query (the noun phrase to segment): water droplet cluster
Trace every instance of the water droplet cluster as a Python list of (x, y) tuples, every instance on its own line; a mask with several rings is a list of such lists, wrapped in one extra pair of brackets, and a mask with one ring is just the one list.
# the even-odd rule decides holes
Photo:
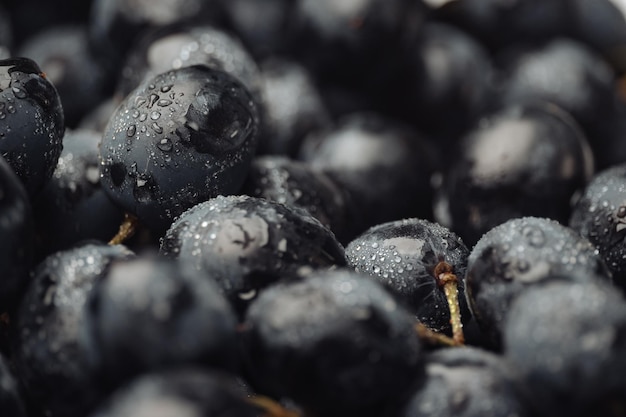
[(466, 294), (475, 318), (480, 326), (496, 346), (500, 343), (501, 330), (507, 313), (513, 300), (528, 288), (538, 286), (555, 280), (578, 281), (602, 280), (611, 281), (611, 275), (597, 248), (588, 240), (580, 236), (573, 230), (551, 219), (532, 217), (525, 217), (510, 220), (490, 230), (479, 240), (470, 253), (466, 278)]
[(444, 227), (426, 220), (412, 218), (382, 224), (371, 228), (349, 243), (346, 248), (346, 254), (350, 266), (358, 272), (371, 275), (399, 298), (415, 315), (420, 321), (431, 329), (440, 332), (451, 332), (450, 314), (445, 294), (439, 287), (435, 269), (440, 262), (445, 262), (450, 265), (457, 279), (462, 318), (466, 320), (471, 317), (464, 295), (464, 281), (467, 265), (468, 249), (457, 235)]
[(59, 96), (54, 86), (44, 76), (35, 62), (26, 58), (12, 58), (0, 61), (0, 153), (9, 163), (31, 196), (35, 195), (51, 177), (62, 149), (62, 138), (65, 130), (64, 115)]
[(182, 214), (172, 225), (161, 242), (161, 254), (176, 258), (215, 280), (239, 312), (243, 313), (249, 304), (263, 288), (277, 281), (298, 279), (315, 269), (346, 265), (344, 249), (336, 240), (332, 232), (304, 210), (291, 207), (264, 199), (246, 196), (219, 196), (194, 207)]
[(168, 228), (174, 218), (193, 205), (221, 194), (235, 193), (243, 182), (257, 144), (258, 113), (251, 96), (244, 86), (229, 74), (202, 66), (193, 66), (167, 72), (146, 81), (125, 99), (112, 117), (103, 136), (100, 155), (103, 187), (111, 198), (124, 209), (138, 216), (141, 221), (151, 228), (162, 231)]

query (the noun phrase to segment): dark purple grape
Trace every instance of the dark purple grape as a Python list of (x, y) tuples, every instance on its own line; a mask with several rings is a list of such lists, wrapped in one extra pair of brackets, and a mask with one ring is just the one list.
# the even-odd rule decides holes
[(391, 415), (395, 417), (428, 417), (432, 416), (445, 417), (509, 417), (513, 416), (530, 417), (534, 415), (529, 405), (515, 369), (502, 357), (490, 352), (470, 347), (460, 347), (449, 349), (442, 349), (426, 357), (426, 373), (425, 382), (414, 388), (414, 392)]
[(112, 117), (103, 136), (101, 147), (102, 184), (111, 199), (127, 211), (136, 215), (142, 223), (159, 233), (167, 229), (174, 218), (192, 206), (220, 194), (231, 194), (237, 192), (245, 179), (256, 145), (259, 120), (255, 103), (246, 88), (229, 74), (203, 66), (191, 66), (161, 74), (143, 83), (121, 103)]
[(255, 97), (257, 104), (262, 105), (262, 100), (260, 94), (260, 77), (259, 70), (255, 61), (239, 40), (233, 35), (218, 27), (206, 25), (173, 25), (158, 28), (143, 34), (137, 44), (130, 51), (120, 77), (117, 93), (124, 98), (144, 81), (166, 71), (194, 65), (205, 65), (228, 73), (239, 80)]
[(241, 317), (249, 305), (266, 286), (281, 280), (298, 280), (315, 269), (342, 266), (346, 263), (344, 250), (333, 234), (307, 211), (260, 198), (245, 196), (220, 196), (195, 206), (182, 214), (171, 226), (161, 243), (161, 253), (169, 257), (176, 258), (183, 264), (189, 266), (208, 278), (217, 282), (221, 291), (225, 294)]
[(95, 243), (84, 245), (49, 256), (34, 270), (32, 282), (25, 295), (15, 318), (15, 339), (13, 345), (13, 361), (30, 403), (36, 404), (35, 408), (50, 417), (82, 417), (100, 401), (104, 394), (91, 380), (87, 353), (82, 337), (82, 329), (85, 319), (85, 306), (93, 287), (105, 274), (106, 269), (112, 261), (132, 257), (132, 252), (120, 245), (114, 246)]
[(301, 159), (328, 175), (341, 188), (345, 190), (349, 199), (350, 215), (346, 226), (349, 240), (364, 232), (367, 228), (382, 223), (409, 217), (432, 218), (432, 196), (431, 177), (436, 166), (435, 156), (429, 143), (417, 132), (409, 126), (375, 113), (356, 113), (345, 117), (334, 128), (308, 136), (301, 150)]
[(90, 19), (90, 38), (93, 45), (106, 59), (113, 68), (123, 62), (129, 50), (142, 34), (151, 29), (177, 23), (192, 22), (209, 24), (221, 21), (223, 16), (220, 0), (154, 0), (147, 2), (143, 0), (92, 0)]
[(626, 348), (626, 304), (620, 292), (610, 285), (600, 282), (575, 283), (561, 282), (527, 290), (512, 305), (503, 329), (505, 356), (518, 370), (529, 391), (529, 398), (542, 414), (558, 417), (587, 416), (594, 415), (612, 417), (622, 416), (626, 405), (626, 389), (623, 382), (626, 371), (626, 360), (623, 353)]
[(17, 51), (17, 56), (27, 57), (37, 62), (42, 71), (57, 90), (62, 104), (67, 127), (76, 127), (80, 119), (99, 104), (111, 91), (111, 75), (105, 68), (91, 49), (88, 43), (87, 29), (84, 25), (69, 25), (53, 26), (34, 35), (25, 41)]
[(337, 270), (313, 275), (301, 282), (281, 283), (267, 289), (251, 305), (246, 318), (245, 338), (253, 380), (261, 393), (268, 392), (275, 396), (291, 398), (313, 415), (326, 416), (365, 416), (380, 415), (380, 407), (400, 394), (421, 376), (424, 360), (412, 315), (398, 304), (378, 283), (366, 276), (347, 270)]
[(447, 263), (457, 278), (457, 293), (462, 321), (467, 321), (471, 316), (465, 297), (464, 282), (469, 251), (459, 237), (440, 225), (424, 220), (413, 218), (386, 223), (372, 227), (349, 243), (346, 248), (347, 263), (358, 272), (370, 275), (385, 286), (391, 293), (396, 294), (405, 307), (414, 313), (418, 320), (432, 330), (452, 334), (450, 310), (447, 299), (436, 271), (441, 263)]
[(403, 56), (404, 63), (401, 77), (397, 79), (390, 99), (397, 112), (430, 136), (441, 138), (437, 145), (443, 154), (449, 152), (450, 147), (455, 145), (461, 135), (472, 126), (493, 98), (493, 90), (492, 85), (495, 72), (491, 60), (484, 47), (465, 33), (453, 26), (435, 22), (425, 23), (419, 37), (408, 45)]
[(294, 3), (289, 23), (294, 27), (294, 35), (290, 35), (291, 45), (290, 52), (299, 58), (309, 68), (322, 79), (372, 91), (378, 90), (396, 74), (400, 64), (396, 51), (419, 30), (425, 17), (425, 8), (421, 0), (368, 0), (348, 2), (338, 2), (334, 0), (299, 0)]
[(4, 158), (0, 157), (0, 269), (2, 273), (0, 277), (0, 314), (11, 311), (19, 302), (23, 291), (29, 282), (29, 273), (33, 257), (34, 225), (31, 205), (27, 194), (22, 184)]
[[(583, 44), (569, 39), (556, 39), (537, 48), (525, 51), (510, 59), (506, 68), (502, 99), (506, 103), (516, 103), (539, 99), (552, 102), (568, 112), (585, 128), (591, 125), (595, 120), (603, 117), (603, 113), (612, 107), (614, 98), (613, 85), (616, 74), (604, 60)], [(565, 66), (570, 69), (569, 76), (563, 76), (562, 70)]]
[(593, 48), (607, 60), (617, 72), (622, 73), (626, 70), (626, 61), (620, 51), (626, 43), (626, 19), (624, 13), (624, 3), (608, 0), (575, 0), (568, 2), (568, 22), (570, 26), (570, 31), (569, 35)]
[(548, 217), (566, 224), (570, 215), (570, 201), (573, 195), (583, 189), (593, 172), (593, 157), (586, 139), (572, 118), (556, 106), (549, 104), (535, 104), (506, 108), (487, 117), (465, 136), (461, 139), (458, 152), (452, 155), (447, 165), (448, 169), (436, 200), (435, 214), (438, 221), (458, 234), (468, 245), (472, 245), (488, 230), (510, 219), (526, 216)]
[(264, 198), (279, 203), (302, 208), (306, 210), (336, 235), (339, 241), (343, 239), (348, 215), (346, 198), (341, 189), (327, 176), (322, 172), (315, 170), (308, 164), (279, 156), (263, 156), (255, 158), (251, 165), (248, 177), (241, 189), (242, 193), (253, 197)]
[[(509, 105), (524, 103), (540, 100), (553, 103), (570, 113), (583, 129), (594, 152), (598, 150), (596, 157), (598, 166), (604, 166), (605, 160), (610, 157), (601, 153), (602, 147), (607, 140), (603, 125), (608, 115), (612, 115), (616, 110), (616, 95), (614, 86), (616, 79), (614, 71), (603, 59), (587, 46), (570, 39), (556, 39), (544, 45), (514, 55), (509, 59), (505, 69), (499, 98), (500, 102)], [(563, 68), (568, 68), (567, 75), (563, 74)]]
[(561, 280), (578, 282), (601, 281), (611, 282), (610, 274), (597, 249), (586, 239), (581, 237), (574, 231), (553, 220), (542, 218), (525, 217), (510, 220), (494, 228), (485, 234), (472, 249), (468, 261), (466, 280), (466, 294), (474, 317), (494, 348), (500, 348), (503, 325), (514, 299), (531, 287), (537, 287), (553, 281)]
[(258, 409), (251, 404), (236, 380), (232, 376), (202, 369), (190, 368), (183, 368), (156, 373), (150, 373), (139, 377), (128, 384), (121, 387), (93, 413), (89, 417), (119, 417), (124, 416), (147, 417), (256, 417), (260, 415)]
[(39, 191), (51, 177), (62, 149), (62, 139), (64, 132), (64, 115), (59, 96), (55, 88), (35, 62), (27, 58), (12, 58), (0, 61), (0, 154), (6, 159), (23, 183), (31, 198)]
[(87, 307), (85, 326), (89, 351), (89, 363), (95, 379), (103, 387), (114, 388), (136, 376), (143, 373), (192, 364), (234, 371), (238, 371), (239, 361), (236, 328), (237, 321), (230, 305), (213, 282), (201, 276), (192, 268), (165, 258), (147, 254), (134, 259), (117, 261), (109, 267), (106, 274), (93, 289)]
[(505, 50), (513, 45), (523, 42), (528, 43), (539, 43), (567, 32), (567, 18), (571, 10), (571, 1), (565, 0), (520, 0), (514, 1), (490, 0), (463, 0), (461, 1), (449, 1), (432, 13), (435, 19), (457, 26), (475, 38), (492, 51)]
[(314, 82), (310, 73), (302, 66), (292, 61), (276, 58), (262, 62), (261, 84), (264, 107), (263, 127), (259, 145), (259, 153), (295, 157), (306, 136), (321, 129), (330, 127), (331, 120), (330, 115)]
[(592, 243), (596, 247), (612, 274), (615, 283), (622, 288), (626, 288), (626, 243), (624, 239), (626, 226), (626, 164), (620, 164), (597, 174), (586, 187), (583, 194), (574, 207), (570, 221), (570, 227)]
[(262, 2), (255, 0), (223, 0), (222, 4), (225, 10), (227, 24), (243, 41), (256, 58), (264, 58), (269, 56), (284, 55), (290, 46), (294, 28), (291, 22), (293, 7), (298, 0), (266, 0)]
[(7, 360), (0, 354), (0, 414), (4, 416), (19, 417), (26, 417), (26, 414), (22, 399), (17, 380), (11, 372)]
[(107, 242), (116, 234), (124, 216), (123, 212), (111, 202), (100, 183), (99, 145), (101, 140), (101, 134), (87, 130), (67, 130), (63, 140), (64, 147), (52, 178), (37, 197), (33, 205), (36, 227), (37, 259), (41, 259), (50, 253), (65, 249), (83, 240), (93, 239)]

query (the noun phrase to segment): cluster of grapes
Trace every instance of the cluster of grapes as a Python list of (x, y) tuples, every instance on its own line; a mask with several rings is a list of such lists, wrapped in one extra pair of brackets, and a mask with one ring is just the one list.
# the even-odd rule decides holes
[(626, 96), (626, 9), (610, 0), (426, 0), (10, 0), (0, 5), (0, 417), (448, 417), (626, 417)]

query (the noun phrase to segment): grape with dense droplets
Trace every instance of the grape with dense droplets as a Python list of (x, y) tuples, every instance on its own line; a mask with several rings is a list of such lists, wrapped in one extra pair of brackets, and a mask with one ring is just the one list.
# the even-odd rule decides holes
[[(440, 225), (424, 220), (412, 218), (383, 224), (372, 227), (348, 244), (345, 251), (350, 265), (358, 272), (370, 274), (387, 287), (392, 293), (397, 294), (404, 305), (413, 312), (420, 321), (432, 330), (452, 334), (451, 317), (450, 309), (454, 309), (466, 322), (471, 316), (464, 294), (464, 281), (467, 265), (468, 249), (459, 237)], [(456, 279), (458, 306), (449, 306), (443, 286), (436, 272), (444, 263), (449, 266)]]
[(347, 270), (336, 270), (310, 276), (302, 282), (280, 283), (266, 290), (251, 305), (246, 318), (244, 334), (253, 381), (259, 392), (291, 398), (316, 416), (363, 416), (380, 415), (380, 407), (407, 388), (421, 376), (424, 361), (418, 336), (414, 329), (415, 320), (409, 312), (400, 306), (382, 286), (367, 276)]
[(115, 111), (102, 138), (101, 153), (102, 184), (109, 196), (121, 207), (137, 216), (142, 223), (154, 230), (162, 232), (169, 227), (174, 218), (192, 206), (220, 194), (231, 194), (237, 192), (244, 180), (256, 147), (259, 120), (255, 103), (247, 89), (229, 74), (203, 66), (192, 66), (166, 72), (146, 81), (130, 94)]
[(59, 96), (53, 84), (48, 80), (35, 62), (27, 58), (13, 58), (0, 61), (0, 153), (9, 163), (23, 183), (32, 199), (51, 177), (62, 149), (62, 138), (65, 130), (63, 110)]
[(341, 242), (344, 235), (348, 213), (346, 197), (340, 188), (324, 173), (313, 169), (309, 164), (278, 156), (261, 156), (253, 160), (247, 179), (241, 190), (243, 194), (275, 201), (279, 203), (299, 207), (305, 209), (335, 234)]
[(575, 206), (569, 223), (572, 228), (596, 246), (613, 275), (614, 282), (622, 288), (626, 288), (626, 243), (624, 239), (626, 227), (626, 165), (620, 164), (597, 174), (587, 186)]
[(179, 217), (167, 232), (161, 244), (161, 254), (176, 258), (182, 263), (191, 266), (217, 283), (241, 316), (246, 310), (248, 305), (267, 285), (280, 280), (296, 280), (315, 269), (342, 266), (346, 263), (344, 250), (331, 231), (325, 227), (307, 211), (260, 198), (245, 196), (219, 196), (192, 208)]
[(86, 349), (82, 337), (82, 328), (85, 318), (85, 305), (93, 287), (103, 276), (107, 267), (112, 261), (132, 257), (132, 252), (122, 246), (110, 246), (100, 243), (90, 243), (49, 256), (35, 269), (32, 282), (25, 295), (15, 320), (14, 362), (29, 401), (37, 404), (37, 408), (49, 417), (83, 417), (104, 395), (91, 380)]
[(611, 281), (610, 272), (593, 244), (570, 229), (553, 220), (542, 218), (526, 217), (508, 221), (492, 229), (481, 238), (470, 253), (466, 278), (466, 294), (475, 318), (493, 347), (500, 347), (502, 327), (513, 300), (530, 287), (539, 286), (551, 281), (558, 280), (587, 282), (597, 280)]

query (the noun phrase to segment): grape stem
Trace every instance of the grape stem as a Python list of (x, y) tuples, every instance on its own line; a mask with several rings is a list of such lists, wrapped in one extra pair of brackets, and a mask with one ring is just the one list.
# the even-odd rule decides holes
[(459, 345), (464, 344), (465, 340), (464, 341), (463, 327), (461, 319), (460, 307), (458, 295), (458, 279), (453, 270), (452, 266), (446, 262), (442, 261), (435, 266), (434, 273), (439, 287), (443, 289), (448, 303), (450, 314), (450, 321), (452, 328), (452, 339)]
[(287, 409), (280, 404), (274, 400), (268, 397), (259, 395), (256, 395), (248, 399), (248, 401), (265, 412), (261, 417), (302, 417), (301, 414), (296, 411), (290, 410)]
[(451, 347), (460, 345), (454, 339), (446, 335), (432, 330), (422, 323), (418, 322), (415, 325), (415, 329), (417, 333), (419, 338), (429, 344), (436, 346), (446, 346)]
[(121, 244), (134, 235), (137, 229), (139, 222), (137, 217), (129, 213), (125, 213), (123, 221), (119, 228), (119, 230), (115, 236), (107, 243), (110, 245), (114, 245)]

